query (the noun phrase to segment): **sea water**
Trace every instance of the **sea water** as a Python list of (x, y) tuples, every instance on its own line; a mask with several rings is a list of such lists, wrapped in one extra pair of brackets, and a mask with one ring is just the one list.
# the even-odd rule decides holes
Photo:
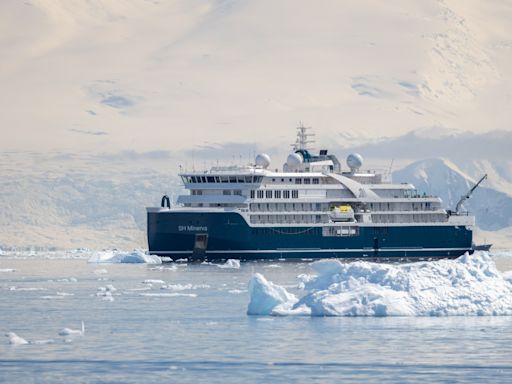
[[(3, 252), (0, 261), (0, 383), (62, 383), (77, 382), (126, 383), (178, 382), (182, 383), (299, 382), (510, 382), (512, 377), (512, 316), (449, 316), (438, 313), (403, 316), (318, 316), (306, 313), (247, 315), (250, 302), (249, 282), (258, 275), (300, 301), (313, 292), (306, 285), (322, 274), (308, 260), (297, 262), (239, 262), (193, 264), (184, 262), (155, 264), (158, 260), (142, 257), (140, 253), (100, 253), (83, 250), (72, 252)], [(486, 261), (502, 272), (512, 270), (512, 253), (495, 253)], [(390, 281), (387, 286), (399, 286), (412, 275), (389, 272), (389, 265), (382, 264), (380, 268), (397, 277), (396, 282)], [(472, 278), (454, 265), (445, 267), (465, 283)], [(455, 306), (482, 300), (477, 291), (474, 298), (467, 290), (466, 301), (456, 301)], [(28, 343), (13, 343), (7, 333), (12, 333)], [(354, 292), (369, 282), (358, 277)], [(380, 277), (382, 273), (370, 265), (368, 269)], [(61, 331), (66, 328), (77, 332), (70, 334)], [(419, 278), (431, 275), (423, 271)], [(349, 289), (348, 285), (342, 289), (344, 295)], [(505, 273), (502, 282), (511, 276)]]

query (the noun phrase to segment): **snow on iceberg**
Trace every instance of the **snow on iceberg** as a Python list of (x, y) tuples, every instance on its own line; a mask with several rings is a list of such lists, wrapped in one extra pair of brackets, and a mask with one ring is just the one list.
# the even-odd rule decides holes
[(322, 260), (309, 264), (315, 274), (298, 276), (305, 294), (298, 300), (284, 288), (267, 281), (262, 275), (256, 274), (249, 283), (250, 301), (247, 314), (258, 315), (282, 315), (305, 314), (313, 316), (463, 316), (486, 315), (512, 315), (512, 282), (508, 281), (497, 269), (490, 256), (484, 252), (478, 252), (472, 255), (466, 254), (455, 260), (442, 260), (396, 265), (373, 263), (362, 261), (343, 263), (337, 260)]
[(89, 258), (88, 263), (136, 263), (157, 264), (161, 264), (161, 260), (158, 256), (152, 255), (148, 255), (140, 251), (125, 252), (115, 251), (103, 251), (99, 252), (96, 252)]

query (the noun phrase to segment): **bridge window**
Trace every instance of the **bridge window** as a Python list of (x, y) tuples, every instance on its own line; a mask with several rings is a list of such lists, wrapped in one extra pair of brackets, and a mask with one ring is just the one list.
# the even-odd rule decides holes
[(240, 190), (234, 190), (233, 193), (235, 195), (241, 196), (242, 195), (242, 191)]
[(295, 180), (295, 184), (302, 184), (302, 179), (300, 178), (296, 178)]
[(290, 198), (290, 191), (286, 190), (284, 191), (283, 192), (283, 198), (288, 199)]
[(319, 178), (313, 178), (312, 181), (313, 184), (319, 184)]
[(259, 199), (263, 198), (264, 194), (264, 191), (262, 190), (258, 190), (257, 192), (257, 196)]
[(274, 192), (274, 198), (279, 199), (281, 198), (281, 191), (277, 190), (275, 191)]
[(298, 192), (297, 190), (293, 190), (292, 193), (292, 198), (298, 198)]
[(208, 176), (207, 178), (207, 182), (212, 183), (216, 182), (215, 181), (215, 178), (212, 176)]
[(252, 177), (250, 176), (245, 176), (245, 183), (251, 183), (252, 181)]
[(237, 181), (237, 177), (235, 176), (230, 176), (229, 178), (229, 182), (232, 183), (236, 183)]
[(272, 191), (268, 190), (266, 192), (266, 198), (272, 198)]
[(223, 195), (231, 195), (231, 190), (223, 190)]
[(250, 198), (253, 199), (255, 198), (255, 192), (256, 191), (252, 190), (250, 192)]
[(304, 184), (311, 184), (311, 179), (307, 178), (304, 179)]

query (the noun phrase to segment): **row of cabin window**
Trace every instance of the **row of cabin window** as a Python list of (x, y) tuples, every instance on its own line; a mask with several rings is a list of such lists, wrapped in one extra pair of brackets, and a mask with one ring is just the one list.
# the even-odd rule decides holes
[(182, 176), (183, 182), (186, 183), (261, 183), (263, 176)]
[[(290, 178), (287, 180), (291, 183), (294, 179), (295, 184), (319, 184), (320, 182), (319, 178)], [(281, 182), (285, 182), (285, 178), (281, 178), (280, 180)], [(272, 182), (276, 182), (277, 179), (273, 177)]]
[[(242, 194), (242, 190), (223, 190), (223, 195), (237, 195), (241, 196)], [(203, 195), (203, 190), (198, 190), (192, 189), (191, 191), (191, 195)]]
[(256, 190), (251, 190), (250, 193), (250, 199), (254, 199), (256, 195), (258, 199), (262, 199), (264, 198), (269, 199), (273, 198), (278, 199), (282, 198), (287, 199), (289, 199), (291, 194), (291, 198), (298, 198), (298, 190), (291, 190), (293, 191), (286, 190), (280, 191), (282, 190), (274, 190), (276, 191), (268, 190), (260, 190), (254, 191)]

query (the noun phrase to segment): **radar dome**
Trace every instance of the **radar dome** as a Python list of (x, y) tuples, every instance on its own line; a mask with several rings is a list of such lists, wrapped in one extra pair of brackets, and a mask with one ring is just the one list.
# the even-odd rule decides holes
[(354, 153), (347, 156), (346, 162), (348, 166), (351, 170), (353, 172), (357, 171), (362, 165), (363, 163), (363, 159), (361, 155), (357, 153)]
[(271, 161), (270, 157), (268, 154), (262, 153), (264, 154), (258, 154), (256, 157), (255, 162), (256, 166), (258, 166), (265, 169), (270, 165), (270, 161)]
[(299, 153), (291, 153), (287, 158), (286, 165), (291, 169), (297, 168), (299, 165), (303, 163), (303, 156)]

